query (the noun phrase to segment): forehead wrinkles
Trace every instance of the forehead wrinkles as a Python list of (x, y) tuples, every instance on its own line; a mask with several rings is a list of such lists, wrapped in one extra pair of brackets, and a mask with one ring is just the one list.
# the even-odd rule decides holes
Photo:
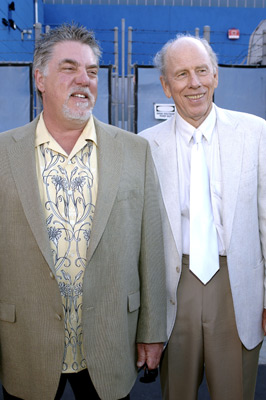
[(83, 62), (87, 61), (93, 64), (97, 64), (98, 59), (93, 50), (89, 45), (75, 41), (64, 41), (55, 44), (52, 50), (51, 54), (50, 61), (54, 59), (67, 59), (79, 62), (79, 61)]
[(169, 48), (166, 54), (166, 71), (167, 69), (167, 65), (171, 63), (171, 68), (178, 69), (183, 69), (199, 67), (204, 65), (211, 67), (211, 61), (209, 56), (204, 46), (199, 42), (197, 42), (188, 38), (183, 38), (185, 39), (180, 39), (180, 42), (173, 43)]

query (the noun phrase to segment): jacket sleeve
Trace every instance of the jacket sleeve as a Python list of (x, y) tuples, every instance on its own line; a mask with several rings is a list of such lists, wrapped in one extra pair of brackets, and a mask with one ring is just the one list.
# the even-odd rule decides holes
[(150, 343), (163, 342), (167, 340), (166, 329), (166, 298), (165, 269), (163, 243), (162, 229), (159, 202), (162, 201), (159, 185), (149, 146), (147, 143), (145, 174), (144, 200), (142, 220), (142, 226), (141, 249), (139, 270), (141, 290), (141, 302), (137, 334), (137, 342), (142, 343)]
[(259, 224), (261, 245), (264, 262), (264, 308), (266, 308), (266, 248), (266, 123), (263, 121), (261, 131), (259, 147), (259, 164), (258, 169), (259, 167), (258, 174), (258, 206)]

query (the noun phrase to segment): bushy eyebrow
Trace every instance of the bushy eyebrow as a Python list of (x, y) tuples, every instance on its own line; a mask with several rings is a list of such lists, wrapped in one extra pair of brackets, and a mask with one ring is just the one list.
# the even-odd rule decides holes
[[(61, 60), (59, 63), (59, 67), (60, 67), (64, 64), (70, 64), (76, 67), (80, 66), (80, 64), (76, 61), (75, 60), (66, 58), (66, 59)], [(96, 68), (98, 69), (99, 68), (97, 64), (94, 64), (86, 66), (91, 69)]]
[(209, 69), (209, 66), (207, 64), (203, 64), (201, 65), (200, 65), (196, 68), (204, 68)]
[[(190, 73), (190, 68), (185, 66), (182, 68), (177, 68), (174, 72), (174, 76), (180, 76), (184, 74)], [(210, 70), (211, 71), (210, 67), (206, 64), (202, 64), (202, 65), (195, 66), (193, 69), (196, 73), (200, 73), (201, 70), (205, 70), (207, 74)]]

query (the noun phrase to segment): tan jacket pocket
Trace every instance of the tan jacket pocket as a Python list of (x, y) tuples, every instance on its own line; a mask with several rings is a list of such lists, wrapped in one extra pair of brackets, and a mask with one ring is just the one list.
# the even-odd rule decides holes
[(140, 293), (139, 291), (128, 295), (128, 311), (131, 312), (138, 310), (140, 306)]
[(11, 304), (5, 303), (0, 302), (0, 320), (13, 323), (15, 322), (15, 314), (16, 316), (15, 309), (15, 305)]

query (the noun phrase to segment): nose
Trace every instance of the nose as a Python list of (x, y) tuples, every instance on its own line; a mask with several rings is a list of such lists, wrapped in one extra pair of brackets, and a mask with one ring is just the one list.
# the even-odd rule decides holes
[(201, 83), (199, 78), (197, 74), (194, 71), (190, 73), (189, 78), (189, 86), (193, 88), (196, 88), (201, 86)]
[(89, 86), (90, 82), (90, 79), (85, 68), (82, 68), (81, 70), (80, 68), (75, 78), (76, 83), (79, 85), (85, 86)]

